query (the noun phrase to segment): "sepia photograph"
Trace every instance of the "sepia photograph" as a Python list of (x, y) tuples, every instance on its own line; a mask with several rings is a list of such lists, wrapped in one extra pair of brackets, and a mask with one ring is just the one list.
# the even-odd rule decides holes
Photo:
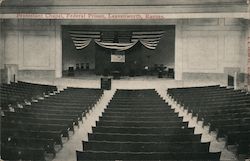
[(0, 124), (0, 161), (140, 161), (250, 161), (250, 0), (0, 0), (0, 109), (1, 113)]

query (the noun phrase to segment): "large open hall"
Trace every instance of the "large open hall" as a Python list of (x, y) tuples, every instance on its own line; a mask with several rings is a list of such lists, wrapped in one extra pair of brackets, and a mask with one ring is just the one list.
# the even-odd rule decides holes
[(7, 161), (118, 161), (250, 161), (250, 0), (86, 0), (0, 0), (0, 106), (1, 110), (0, 129), (0, 161)]

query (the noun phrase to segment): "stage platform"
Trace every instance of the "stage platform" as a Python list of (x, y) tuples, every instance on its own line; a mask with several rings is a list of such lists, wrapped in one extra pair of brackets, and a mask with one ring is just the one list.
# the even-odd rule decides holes
[[(163, 89), (179, 87), (201, 86), (208, 85), (224, 85), (219, 82), (211, 81), (194, 81), (190, 80), (188, 81), (169, 79), (171, 78), (159, 78), (155, 76), (140, 76), (130, 77), (124, 76), (126, 77), (122, 77), (119, 79), (114, 79), (111, 77), (111, 88), (114, 89)], [(29, 82), (46, 84), (55, 85), (60, 89), (62, 89), (68, 87), (72, 87), (93, 88), (101, 88), (101, 78), (104, 78), (104, 76), (88, 75), (90, 76), (78, 77), (68, 77), (58, 78), (50, 80), (34, 79), (24, 79), (20, 81), (25, 81)]]

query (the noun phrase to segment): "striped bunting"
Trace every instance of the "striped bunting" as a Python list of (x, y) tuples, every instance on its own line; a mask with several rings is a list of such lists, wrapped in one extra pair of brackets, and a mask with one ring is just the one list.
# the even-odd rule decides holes
[(130, 48), (134, 46), (137, 42), (127, 43), (110, 43), (95, 41), (99, 46), (110, 49), (114, 49), (120, 51), (128, 50)]
[(79, 50), (83, 49), (89, 45), (92, 39), (94, 39), (98, 41), (100, 41), (100, 32), (84, 31), (69, 31), (69, 33), (77, 50)]
[(164, 33), (164, 31), (149, 31), (147, 32), (133, 32), (132, 35), (131, 41), (133, 42), (140, 41), (142, 45), (144, 45), (146, 48), (151, 49), (156, 49), (157, 46), (160, 40)]
[(101, 32), (87, 31), (69, 31), (70, 35), (77, 50), (78, 49), (79, 50), (84, 48), (88, 46), (92, 40), (94, 40), (96, 44), (97, 44), (102, 47), (110, 49), (113, 49), (121, 51), (126, 50), (134, 46), (138, 41), (144, 46), (149, 49), (156, 49), (157, 46), (160, 40), (164, 33), (164, 31), (152, 31), (132, 32), (131, 37), (131, 42), (124, 42), (114, 43), (113, 40), (114, 38), (107, 42), (102, 42), (101, 39)]

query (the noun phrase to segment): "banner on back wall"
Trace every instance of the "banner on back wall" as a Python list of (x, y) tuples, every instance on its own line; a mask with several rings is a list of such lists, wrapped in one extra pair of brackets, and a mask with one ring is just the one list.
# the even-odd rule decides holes
[(111, 62), (116, 62), (125, 63), (125, 52), (123, 51), (116, 51), (112, 53), (111, 56)]

